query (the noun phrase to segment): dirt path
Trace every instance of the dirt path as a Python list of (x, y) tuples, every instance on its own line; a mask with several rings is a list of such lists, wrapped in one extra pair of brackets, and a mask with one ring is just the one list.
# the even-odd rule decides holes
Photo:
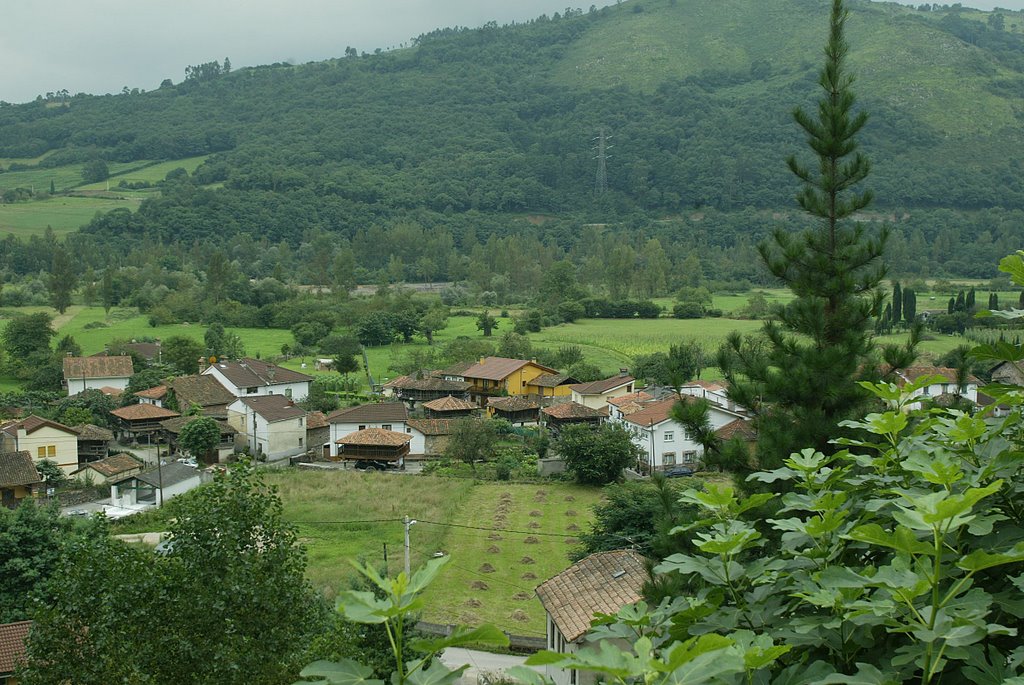
[(66, 310), (64, 314), (60, 314), (54, 317), (52, 323), (52, 327), (56, 330), (58, 330), (71, 321), (76, 315), (82, 311), (83, 306), (79, 305), (72, 305)]

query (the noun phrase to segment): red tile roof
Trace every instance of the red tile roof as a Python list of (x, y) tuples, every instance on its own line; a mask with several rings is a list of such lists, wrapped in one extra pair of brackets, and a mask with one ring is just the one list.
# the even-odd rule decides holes
[(724, 440), (729, 440), (735, 437), (745, 441), (752, 442), (757, 440), (757, 432), (751, 421), (743, 419), (736, 419), (715, 431), (716, 436)]
[(241, 398), (240, 401), (248, 407), (256, 414), (260, 416), (270, 423), (305, 417), (307, 411), (296, 405), (289, 397), (282, 395), (265, 395)]
[(15, 436), (20, 429), (24, 429), (26, 434), (30, 434), (44, 427), (50, 427), (71, 434), (77, 435), (77, 432), (72, 428), (54, 421), (48, 420), (35, 415), (32, 415), (19, 421), (9, 422), (3, 426), (3, 430), (9, 434)]
[(608, 400), (608, 404), (619, 407), (628, 403), (649, 401), (653, 399), (653, 396), (643, 391), (637, 391), (619, 397)]
[(153, 405), (147, 404), (135, 404), (119, 408), (111, 411), (110, 413), (119, 418), (130, 421), (153, 419), (164, 419), (179, 416), (180, 414), (171, 410)]
[(35, 466), (30, 453), (25, 451), (0, 453), (0, 486), (6, 487), (31, 485), (42, 481)]
[(554, 388), (576, 380), (567, 374), (553, 373), (547, 373), (536, 377), (531, 380), (527, 381), (527, 385)]
[(93, 357), (64, 357), (63, 362), (64, 379), (70, 379), (121, 378), (129, 378), (134, 374), (131, 357), (126, 355)]
[(132, 454), (122, 453), (104, 459), (86, 464), (76, 470), (76, 473), (91, 468), (107, 478), (111, 478), (136, 469), (141, 470), (145, 464)]
[(477, 405), (471, 402), (461, 399), (449, 395), (429, 402), (423, 403), (423, 407), (432, 411), (438, 412), (453, 411), (466, 411), (478, 409)]
[(503, 380), (515, 372), (528, 365), (532, 365), (548, 373), (558, 373), (555, 369), (540, 365), (534, 361), (495, 357), (487, 357), (480, 362), (471, 366), (461, 373), (462, 377), (486, 380)]
[(320, 411), (312, 411), (307, 414), (307, 430), (311, 430), (315, 429), (328, 427), (329, 424), (326, 415)]
[(541, 407), (540, 401), (527, 396), (515, 395), (504, 397), (492, 397), (488, 399), (488, 406), (496, 409), (500, 411), (510, 412), (536, 410)]
[(26, 656), (25, 641), (28, 635), (32, 622), (27, 620), (19, 622), (0, 625), (0, 677), (12, 675), (17, 665), (23, 662)]
[(375, 446), (379, 445), (397, 447), (406, 444), (413, 439), (413, 435), (377, 428), (368, 428), (350, 433), (337, 440), (336, 443), (344, 445)]
[(161, 399), (166, 395), (168, 388), (166, 385), (159, 385), (133, 393), (136, 397), (148, 399)]
[(251, 358), (244, 358), (238, 361), (231, 361), (227, 360), (219, 361), (209, 368), (215, 369), (234, 385), (239, 388), (254, 387), (281, 384), (313, 381), (312, 377), (301, 373), (260, 360)]
[(669, 419), (671, 410), (675, 404), (679, 401), (679, 398), (673, 396), (664, 399), (643, 404), (639, 410), (629, 414), (624, 417), (626, 421), (641, 426), (657, 425)]
[(624, 607), (633, 604), (642, 599), (642, 588), (648, 577), (644, 565), (644, 559), (637, 553), (626, 549), (592, 554), (537, 587), (536, 594), (567, 642), (575, 641), (589, 630), (595, 613), (614, 614)]
[[(915, 366), (897, 370), (897, 374), (902, 381), (907, 382), (914, 382), (923, 376), (932, 375), (942, 376), (947, 383), (955, 383), (957, 379), (957, 370), (948, 367), (926, 366)], [(972, 375), (968, 375), (967, 383), (978, 384), (980, 380)], [(904, 384), (898, 382), (899, 386)]]
[(572, 390), (583, 395), (597, 395), (605, 393), (635, 381), (635, 378), (629, 375), (617, 375), (612, 377), (601, 380), (578, 384), (571, 386)]
[(546, 415), (553, 418), (562, 420), (573, 419), (594, 419), (603, 418), (608, 416), (607, 408), (601, 409), (594, 409), (572, 401), (559, 403), (541, 410)]
[(327, 416), (329, 423), (346, 423), (403, 422), (408, 419), (408, 410), (403, 402), (386, 402), (382, 403), (373, 403), (339, 409)]
[(448, 435), (452, 434), (455, 420), (451, 419), (410, 419), (407, 425), (412, 428), (427, 436), (431, 436)]

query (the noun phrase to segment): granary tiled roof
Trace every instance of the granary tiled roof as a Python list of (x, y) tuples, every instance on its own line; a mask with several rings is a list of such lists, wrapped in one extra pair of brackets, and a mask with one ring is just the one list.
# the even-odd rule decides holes
[(97, 441), (108, 442), (114, 439), (113, 432), (108, 429), (92, 424), (80, 424), (73, 427), (73, 429), (78, 435), (78, 440), (83, 441)]
[(179, 413), (168, 409), (149, 404), (133, 404), (113, 410), (109, 413), (119, 418), (129, 421), (156, 419), (165, 419), (179, 416)]
[(432, 411), (438, 412), (453, 411), (468, 411), (477, 409), (477, 405), (471, 402), (448, 395), (438, 399), (423, 403), (423, 407)]
[(521, 411), (538, 410), (541, 406), (540, 401), (527, 396), (517, 395), (513, 395), (505, 397), (492, 397), (488, 398), (488, 406), (501, 411), (512, 412)]
[(607, 407), (600, 409), (594, 409), (578, 403), (569, 401), (557, 404), (542, 409), (543, 413), (551, 418), (563, 420), (574, 419), (590, 419), (603, 418), (608, 416)]
[(41, 482), (41, 478), (34, 464), (30, 453), (26, 451), (0, 452), (0, 485), (5, 487), (29, 485)]
[(535, 593), (567, 642), (575, 641), (590, 629), (593, 618), (596, 613), (614, 614), (624, 607), (642, 599), (642, 588), (647, 578), (643, 557), (630, 549), (594, 553), (538, 586)]
[(377, 428), (368, 428), (350, 433), (337, 440), (336, 444), (366, 446), (387, 446), (398, 447), (411, 441), (413, 437), (409, 434)]

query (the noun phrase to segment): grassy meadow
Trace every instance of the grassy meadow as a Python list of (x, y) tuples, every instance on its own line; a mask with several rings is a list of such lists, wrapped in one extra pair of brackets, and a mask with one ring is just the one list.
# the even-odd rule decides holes
[(20, 203), (0, 204), (0, 236), (12, 234), (21, 239), (26, 239), (33, 235), (41, 235), (49, 225), (59, 238), (87, 224), (97, 213), (104, 213), (114, 209), (125, 208), (133, 211), (137, 209), (143, 197), (136, 195), (132, 197), (126, 195), (115, 197), (54, 196), (44, 200)]
[[(266, 482), (277, 488), (283, 502), (285, 518), (296, 524), (301, 542), (307, 549), (307, 576), (317, 590), (332, 599), (354, 576), (351, 560), (383, 568), (385, 545), (389, 573), (401, 572), (404, 563), (403, 516), (417, 520), (410, 533), (410, 561), (414, 568), (441, 551), (451, 557), (448, 565), (426, 595), (423, 620), (440, 623), (494, 624), (516, 634), (536, 636), (544, 635), (544, 612), (533, 593), (535, 586), (571, 565), (567, 554), (575, 544), (575, 534), (590, 527), (593, 506), (600, 498), (600, 490), (563, 483), (522, 484), (356, 471), (319, 471), (290, 469), (264, 471)], [(174, 510), (173, 504), (162, 511), (144, 514), (114, 524), (115, 533), (162, 531)]]

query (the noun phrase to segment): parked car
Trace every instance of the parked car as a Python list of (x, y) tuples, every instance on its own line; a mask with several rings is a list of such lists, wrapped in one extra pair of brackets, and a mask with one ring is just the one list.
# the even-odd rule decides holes
[(382, 471), (392, 469), (392, 465), (386, 462), (371, 460), (360, 460), (355, 463), (355, 468), (359, 470), (375, 470)]
[(694, 475), (695, 472), (693, 468), (686, 466), (677, 466), (664, 472), (665, 477), (669, 478), (680, 477), (685, 477)]

